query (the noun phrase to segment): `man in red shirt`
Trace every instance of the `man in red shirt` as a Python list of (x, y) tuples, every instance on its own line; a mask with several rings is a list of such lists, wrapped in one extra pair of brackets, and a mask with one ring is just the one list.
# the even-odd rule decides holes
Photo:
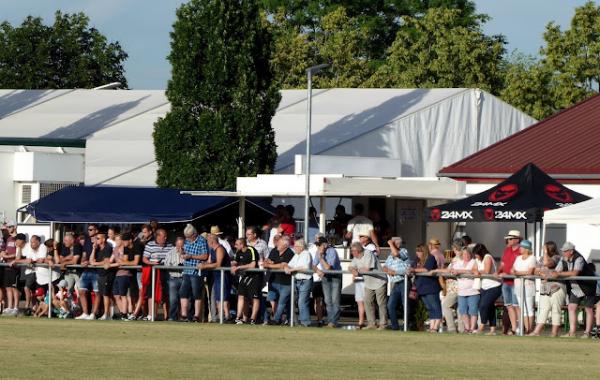
[[(510, 275), (511, 270), (516, 259), (520, 254), (520, 250), (519, 245), (522, 239), (520, 231), (516, 230), (510, 230), (505, 239), (507, 245), (503, 253), (500, 264), (497, 271), (497, 275)], [(514, 289), (514, 279), (503, 279), (502, 291), (504, 303), (507, 309), (511, 325), (511, 331), (508, 335), (512, 335), (516, 333), (517, 321), (517, 316), (519, 315), (519, 311), (517, 299)]]

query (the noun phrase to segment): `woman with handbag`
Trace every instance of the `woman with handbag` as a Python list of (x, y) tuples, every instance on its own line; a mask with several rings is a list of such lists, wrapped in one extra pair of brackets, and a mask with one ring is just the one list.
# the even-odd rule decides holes
[[(488, 278), (484, 278), (479, 280), (481, 284), (479, 308), (480, 324), (478, 331), (481, 334), (484, 330), (486, 325), (490, 325), (490, 331), (485, 335), (496, 335), (496, 311), (495, 302), (502, 295), (501, 281)], [(477, 243), (473, 249), (473, 254), (477, 264), (477, 275), (490, 275), (496, 273), (496, 264), (494, 259), (489, 252), (485, 245)]]
[[(479, 289), (481, 286), (480, 281), (475, 281), (476, 279), (464, 277), (458, 278), (458, 303), (459, 313), (461, 314), (465, 333), (476, 333), (476, 325), (477, 321), (479, 300), (480, 298)], [(459, 275), (472, 274), (476, 273), (476, 262), (472, 257), (474, 244), (471, 244), (467, 247), (463, 247), (462, 260), (455, 263), (451, 271), (452, 275)]]

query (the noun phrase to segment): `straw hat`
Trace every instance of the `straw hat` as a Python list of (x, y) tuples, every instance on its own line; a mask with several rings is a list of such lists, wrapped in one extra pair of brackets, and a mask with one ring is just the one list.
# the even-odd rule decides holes
[(506, 239), (515, 238), (522, 239), (521, 234), (519, 230), (510, 230), (505, 238)]
[(217, 235), (221, 235), (222, 233), (222, 232), (219, 227), (220, 226), (214, 225), (216, 226), (211, 226), (210, 231), (211, 234)]

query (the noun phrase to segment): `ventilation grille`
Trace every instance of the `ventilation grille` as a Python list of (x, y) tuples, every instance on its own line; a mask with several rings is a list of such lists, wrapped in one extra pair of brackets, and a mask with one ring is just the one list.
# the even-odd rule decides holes
[(40, 186), (40, 198), (42, 198), (66, 187), (74, 186), (76, 186), (72, 184), (58, 183), (41, 183)]
[(21, 192), (21, 203), (26, 204), (27, 204), (31, 203), (32, 197), (32, 186), (30, 185), (22, 185)]

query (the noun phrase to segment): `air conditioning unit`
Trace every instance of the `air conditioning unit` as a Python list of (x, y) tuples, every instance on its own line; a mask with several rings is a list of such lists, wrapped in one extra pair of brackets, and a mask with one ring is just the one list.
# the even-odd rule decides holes
[[(38, 199), (39, 199), (40, 189), (40, 183), (17, 183), (16, 187), (17, 209), (19, 209)], [(29, 223), (33, 222), (32, 217), (28, 214), (23, 212), (19, 212), (17, 223)]]

